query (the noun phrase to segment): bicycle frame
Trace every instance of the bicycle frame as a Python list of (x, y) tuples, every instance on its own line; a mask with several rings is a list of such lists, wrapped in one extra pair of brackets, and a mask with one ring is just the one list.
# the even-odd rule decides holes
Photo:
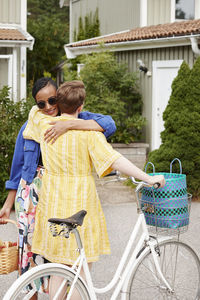
[[(154, 263), (159, 276), (163, 283), (169, 291), (173, 291), (169, 284), (163, 275), (157, 258), (157, 254), (155, 250), (155, 245), (162, 241), (166, 240), (170, 240), (170, 237), (162, 237), (159, 241), (155, 240), (151, 240), (147, 227), (144, 215), (139, 206), (139, 191), (142, 186), (138, 186), (136, 189), (138, 209), (139, 216), (130, 237), (119, 264), (115, 273), (112, 279), (109, 284), (102, 288), (98, 288), (94, 287), (86, 259), (84, 249), (80, 247), (80, 256), (74, 264), (72, 268), (74, 270), (78, 268), (76, 277), (78, 278), (82, 266), (85, 273), (86, 281), (91, 299), (97, 300), (96, 294), (102, 294), (106, 293), (110, 290), (115, 286), (116, 286), (112, 295), (110, 299), (115, 300), (122, 290), (121, 300), (126, 299), (126, 295), (122, 293), (125, 292), (128, 282), (127, 278), (130, 276), (130, 271), (136, 267), (138, 262), (141, 258), (138, 254), (145, 245), (145, 249), (141, 251), (147, 252), (150, 248), (152, 254)], [(130, 254), (137, 236), (140, 230), (142, 230), (142, 233), (129, 259), (128, 258)], [(78, 245), (80, 245), (79, 236), (77, 231), (75, 230), (76, 237)], [(70, 299), (70, 293), (66, 299)]]
[[(120, 294), (121, 300), (125, 300), (129, 299), (129, 295), (138, 291), (137, 284), (143, 289), (143, 282), (145, 279), (143, 272), (147, 271), (147, 279), (145, 287), (153, 287), (152, 292), (157, 292), (156, 288), (167, 295), (172, 295), (179, 299), (184, 298), (185, 291), (189, 291), (187, 299), (199, 299), (200, 295), (200, 261), (194, 250), (188, 245), (168, 236), (163, 236), (159, 238), (149, 235), (148, 228), (144, 214), (139, 202), (139, 194), (141, 187), (148, 184), (142, 183), (131, 180), (138, 185), (136, 191), (136, 197), (138, 217), (114, 275), (110, 282), (104, 288), (98, 288), (94, 286), (79, 232), (77, 228), (77, 224), (81, 224), (85, 215), (85, 211), (80, 211), (73, 220), (67, 219), (64, 221), (57, 219), (61, 222), (62, 229), (58, 231), (54, 228), (50, 226), (53, 236), (63, 236), (68, 239), (70, 231), (74, 234), (77, 243), (79, 255), (72, 267), (56, 263), (43, 264), (32, 269), (25, 273), (16, 280), (9, 289), (3, 299), (7, 300), (12, 299), (17, 295), (24, 292), (24, 288), (35, 280), (44, 276), (60, 276), (63, 280), (58, 289), (53, 299), (57, 300), (61, 292), (66, 294), (68, 300), (72, 298), (75, 288), (86, 299), (97, 300), (97, 294), (105, 294), (113, 288), (112, 296), (108, 299), (116, 300)], [(186, 280), (190, 263), (192, 266), (190, 273), (194, 270), (195, 277), (194, 283), (191, 288), (185, 283), (193, 281)], [(26, 294), (24, 299), (30, 299), (37, 291), (37, 287), (35, 287)], [(168, 252), (168, 248), (174, 254), (175, 262), (172, 256), (165, 261), (165, 252)], [(180, 256), (184, 259), (179, 261), (179, 271), (177, 267), (177, 260)], [(168, 269), (168, 261), (172, 261), (172, 269)], [(186, 266), (184, 274), (185, 277), (182, 276), (182, 266)], [(149, 285), (149, 278), (153, 277), (152, 286)], [(80, 275), (83, 269), (84, 273), (84, 280)], [(194, 294), (195, 298), (190, 297), (191, 290)], [(180, 255), (178, 255), (178, 247), (180, 247)], [(177, 269), (180, 276), (176, 277)], [(181, 292), (181, 298), (179, 296), (179, 289)], [(170, 245), (176, 245), (175, 249)], [(179, 282), (184, 282), (181, 286)], [(163, 272), (161, 271), (162, 266)]]

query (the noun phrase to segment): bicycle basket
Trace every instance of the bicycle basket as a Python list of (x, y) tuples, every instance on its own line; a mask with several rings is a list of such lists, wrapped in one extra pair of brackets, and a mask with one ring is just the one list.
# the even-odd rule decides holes
[[(4, 242), (0, 241), (0, 275), (10, 273), (18, 269), (18, 243), (16, 242), (12, 242), (6, 241)], [(17, 227), (17, 226), (16, 222), (8, 219), (6, 221), (13, 224)]]
[[(170, 165), (170, 173), (155, 173), (155, 166), (151, 163), (153, 167), (153, 173), (150, 173), (151, 176), (156, 175), (164, 175), (166, 182), (165, 187), (156, 189), (149, 187), (144, 187), (142, 191), (141, 202), (141, 207), (145, 216), (146, 221), (147, 225), (150, 225), (162, 229), (171, 229), (172, 235), (174, 229), (178, 229), (179, 233), (187, 230), (189, 222), (189, 216), (191, 199), (192, 195), (187, 194), (186, 175), (182, 174), (182, 170), (181, 163), (179, 159), (175, 158)], [(172, 165), (175, 160), (178, 160), (180, 167), (180, 173), (172, 173)]]

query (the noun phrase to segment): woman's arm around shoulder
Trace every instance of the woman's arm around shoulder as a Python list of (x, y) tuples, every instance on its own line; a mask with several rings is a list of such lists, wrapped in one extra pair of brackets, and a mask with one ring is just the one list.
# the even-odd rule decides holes
[(115, 123), (111, 117), (106, 115), (98, 114), (87, 112), (81, 112), (79, 115), (79, 119), (75, 119), (64, 121), (61, 120), (57, 121), (53, 121), (48, 124), (53, 125), (45, 132), (45, 136), (44, 137), (46, 142), (51, 142), (52, 144), (56, 141), (59, 136), (63, 134), (69, 130), (79, 130), (96, 131), (103, 132), (106, 138), (107, 138), (112, 135), (113, 135), (116, 130), (116, 128)]
[[(114, 134), (116, 130), (116, 126), (114, 121), (111, 116), (107, 115), (105, 115), (97, 113), (92, 113), (88, 111), (87, 111), (79, 113), (79, 117), (80, 119), (89, 120), (94, 120), (102, 129), (103, 127), (103, 132), (106, 137), (107, 138)], [(99, 131), (101, 131), (100, 129)]]

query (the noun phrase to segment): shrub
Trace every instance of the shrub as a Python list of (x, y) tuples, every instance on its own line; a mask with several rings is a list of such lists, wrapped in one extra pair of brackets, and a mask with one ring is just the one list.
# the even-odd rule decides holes
[[(163, 115), (165, 129), (161, 134), (162, 143), (159, 149), (152, 151), (149, 155), (149, 161), (151, 161), (155, 164), (157, 171), (169, 171), (169, 165), (172, 159), (176, 157), (180, 159), (182, 163), (183, 171), (187, 176), (187, 181), (188, 189), (194, 196), (198, 196), (200, 193), (200, 186), (199, 182), (200, 178), (200, 156), (199, 152), (200, 146), (200, 73), (200, 58), (198, 58), (195, 63), (191, 71), (188, 65), (183, 61), (177, 76), (174, 80), (172, 86), (172, 91), (169, 102)], [(179, 172), (178, 164), (173, 167), (173, 172)]]
[(101, 35), (100, 32), (100, 26), (98, 12), (98, 7), (94, 13), (91, 12), (85, 16), (84, 21), (84, 23), (82, 17), (79, 17), (78, 27), (78, 31), (77, 34), (75, 29), (74, 33), (74, 41), (78, 41), (95, 37)]
[(27, 101), (14, 102), (9, 96), (9, 88), (5, 86), (0, 92), (0, 126), (1, 130), (0, 141), (0, 207), (4, 203), (7, 193), (5, 189), (5, 181), (9, 179), (10, 171), (14, 149), (16, 139), (18, 132), (20, 128), (27, 119), (28, 113), (33, 103), (31, 98), (29, 97)]
[(117, 129), (116, 133), (111, 138), (111, 142), (120, 143), (130, 143), (141, 139), (142, 129), (145, 123), (145, 120), (142, 116), (142, 102), (139, 90), (137, 73), (130, 73), (126, 64), (117, 62), (113, 53), (107, 52), (102, 52), (86, 56), (81, 59), (84, 66), (80, 73), (80, 76), (86, 87), (86, 98), (85, 109), (95, 112), (105, 114), (110, 114), (116, 123)]

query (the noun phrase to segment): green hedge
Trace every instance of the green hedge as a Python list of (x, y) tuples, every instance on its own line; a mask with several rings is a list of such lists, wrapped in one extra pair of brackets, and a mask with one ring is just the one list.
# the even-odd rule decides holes
[(0, 139), (0, 206), (2, 206), (7, 195), (5, 188), (5, 181), (9, 179), (10, 171), (14, 149), (16, 139), (18, 132), (20, 128), (27, 119), (28, 113), (33, 104), (33, 100), (30, 96), (27, 101), (14, 102), (9, 96), (9, 88), (5, 86), (0, 92), (0, 126), (1, 130)]

